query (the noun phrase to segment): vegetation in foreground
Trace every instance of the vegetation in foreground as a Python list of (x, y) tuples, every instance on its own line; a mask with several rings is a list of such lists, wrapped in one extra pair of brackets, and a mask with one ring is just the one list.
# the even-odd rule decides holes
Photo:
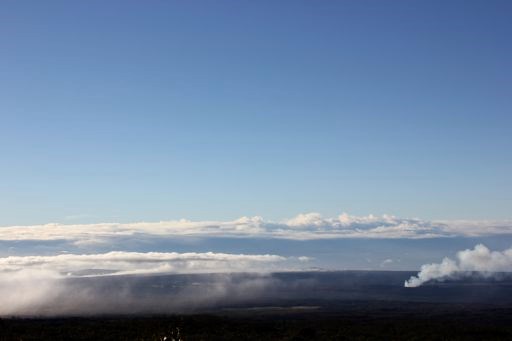
[(405, 307), (401, 310), (392, 304), (388, 309), (381, 307), (372, 310), (367, 306), (350, 311), (336, 312), (325, 311), (296, 313), (288, 311), (235, 311), (220, 315), (148, 316), (117, 317), (35, 318), (28, 319), (10, 318), (0, 320), (0, 340), (174, 340), (384, 340), (512, 340), (512, 309), (502, 308), (475, 309), (468, 307), (459, 307), (451, 309), (428, 306)]

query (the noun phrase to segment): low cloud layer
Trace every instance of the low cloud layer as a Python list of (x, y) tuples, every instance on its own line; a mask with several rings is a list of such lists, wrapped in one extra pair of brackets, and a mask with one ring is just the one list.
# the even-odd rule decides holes
[(0, 316), (44, 316), (118, 314), (192, 312), (210, 307), (257, 299), (265, 294), (266, 290), (276, 284), (276, 280), (269, 274), (240, 274), (232, 273), (192, 275), (182, 278), (177, 275), (171, 276), (119, 276), (56, 278), (44, 272), (33, 271), (18, 273), (2, 279), (0, 283), (0, 293), (2, 300), (0, 307)]
[(437, 222), (418, 219), (402, 218), (387, 215), (379, 216), (372, 215), (360, 217), (343, 214), (334, 218), (326, 218), (316, 213), (300, 214), (292, 219), (279, 222), (272, 222), (259, 217), (245, 217), (232, 221), (195, 221), (185, 220), (153, 222), (81, 224), (49, 224), (29, 226), (12, 226), (0, 228), (0, 241), (54, 241), (61, 240), (80, 245), (86, 245), (100, 243), (108, 243), (112, 240), (123, 238), (190, 238), (197, 237), (201, 238), (218, 237), (247, 238), (255, 237), (262, 238), (301, 240), (355, 238), (401, 238), (414, 239), (459, 236), (470, 237), (503, 234), (512, 234), (512, 222), (506, 221), (499, 222), (485, 221), (441, 221)]
[(473, 275), (475, 272), (482, 276), (491, 277), (499, 273), (512, 271), (512, 247), (503, 251), (492, 251), (482, 244), (478, 244), (473, 248), (457, 252), (456, 261), (446, 257), (439, 263), (426, 264), (422, 266), (420, 271), (417, 276), (413, 276), (409, 280), (405, 282), (405, 287), (417, 287), (429, 281), (440, 281)]
[[(217, 253), (166, 253), (108, 252), (110, 253), (85, 255), (65, 254), (50, 256), (15, 256), (0, 258), (0, 296), (2, 300), (0, 307), (0, 316), (11, 315), (43, 315), (134, 312), (134, 309), (149, 312), (184, 310), (214, 303), (218, 300), (232, 300), (238, 297), (243, 298), (260, 292), (270, 281), (265, 274), (272, 271), (299, 270), (309, 259), (305, 257), (283, 257), (275, 255), (244, 255)], [(158, 283), (149, 284), (144, 281), (146, 276), (119, 277), (123, 275), (170, 274), (205, 274), (215, 272), (219, 275), (209, 275), (215, 280), (209, 284), (195, 287), (193, 282), (182, 286), (177, 280), (178, 287), (159, 288)], [(232, 282), (232, 274), (245, 272), (258, 273), (251, 276), (242, 277), (244, 281)]]
[(85, 276), (107, 274), (125, 275), (134, 274), (177, 273), (237, 272), (242, 271), (263, 272), (261, 271), (285, 270), (287, 266), (291, 266), (294, 261), (298, 263), (307, 261), (308, 257), (288, 258), (275, 255), (252, 255), (216, 253), (175, 253), (149, 252), (145, 253), (135, 252), (123, 252), (119, 251), (100, 254), (87, 254), (83, 255), (69, 254), (64, 254), (49, 256), (12, 256), (0, 258), (0, 275), (12, 276), (13, 274), (30, 272), (52, 278), (57, 278), (65, 276)]

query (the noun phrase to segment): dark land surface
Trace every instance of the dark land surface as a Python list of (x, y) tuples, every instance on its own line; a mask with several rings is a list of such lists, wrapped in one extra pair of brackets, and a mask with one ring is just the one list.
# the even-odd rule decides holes
[[(118, 287), (129, 288), (128, 303), (115, 305), (111, 310), (78, 309), (74, 316), (53, 314), (43, 316), (7, 317), (0, 319), (0, 340), (164, 340), (180, 339), (185, 340), (495, 340), (512, 340), (512, 280), (505, 274), (496, 278), (473, 277), (440, 283), (430, 283), (418, 288), (404, 288), (403, 283), (413, 272), (373, 272), (351, 271), (347, 272), (319, 272), (279, 273), (263, 277), (249, 274), (221, 275), (180, 275), (133, 277), (108, 277), (80, 280), (80, 286), (93, 286), (98, 294)], [(162, 302), (153, 309), (139, 302)], [(178, 296), (184, 298), (178, 306), (172, 304)], [(122, 297), (113, 295), (114, 301)], [(209, 295), (215, 298), (205, 300)], [(219, 287), (223, 289), (219, 295)]]

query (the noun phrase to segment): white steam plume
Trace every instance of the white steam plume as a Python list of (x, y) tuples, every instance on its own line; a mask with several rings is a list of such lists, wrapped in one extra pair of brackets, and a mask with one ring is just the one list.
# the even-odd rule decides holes
[(439, 263), (426, 264), (422, 266), (420, 271), (417, 276), (413, 276), (407, 281), (405, 281), (405, 287), (417, 287), (429, 281), (441, 281), (450, 278), (467, 275), (477, 271), (485, 276), (492, 276), (499, 272), (508, 272), (512, 271), (512, 247), (503, 251), (492, 251), (482, 244), (478, 244), (472, 249), (468, 249), (458, 252), (455, 260), (446, 257)]

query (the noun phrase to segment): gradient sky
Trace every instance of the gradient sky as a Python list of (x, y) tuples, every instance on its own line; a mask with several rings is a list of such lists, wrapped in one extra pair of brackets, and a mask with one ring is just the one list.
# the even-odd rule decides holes
[(289, 218), (301, 212), (319, 212), (330, 217), (345, 211), (355, 215), (386, 214), (427, 219), (509, 219), (512, 200), (512, 43), (512, 2), (508, 1), (3, 1), (0, 8), (0, 226), (55, 222), (152, 221), (183, 218), (224, 220), (256, 215), (272, 219)]

